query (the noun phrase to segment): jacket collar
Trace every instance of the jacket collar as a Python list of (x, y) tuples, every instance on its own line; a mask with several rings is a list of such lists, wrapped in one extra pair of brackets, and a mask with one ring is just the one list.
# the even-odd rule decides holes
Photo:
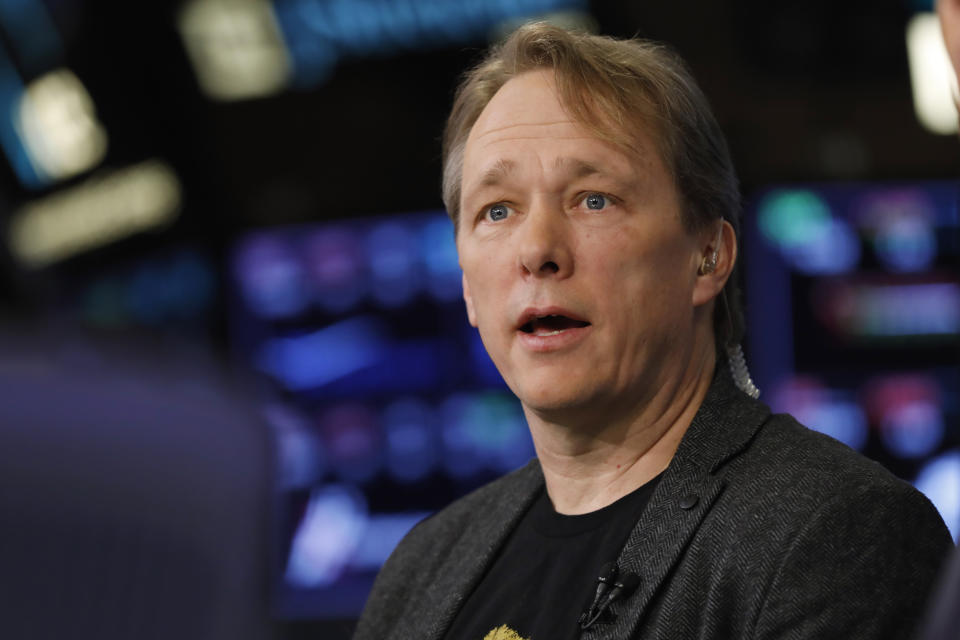
[(770, 414), (769, 408), (764, 404), (748, 396), (737, 387), (725, 360), (718, 362), (713, 380), (703, 401), (681, 442), (668, 470), (678, 467), (677, 471), (688, 472), (713, 473), (725, 462), (744, 448)]
[(683, 550), (724, 488), (724, 478), (719, 472), (723, 464), (746, 447), (770, 414), (767, 406), (749, 397), (737, 388), (725, 363), (719, 363), (711, 387), (641, 517), (620, 554), (618, 562), (621, 572), (631, 572), (640, 576), (640, 585), (628, 599), (614, 604), (612, 610), (616, 617), (612, 624), (595, 627), (593, 633), (585, 632), (583, 638), (618, 638), (631, 637), (649, 603), (681, 556)]

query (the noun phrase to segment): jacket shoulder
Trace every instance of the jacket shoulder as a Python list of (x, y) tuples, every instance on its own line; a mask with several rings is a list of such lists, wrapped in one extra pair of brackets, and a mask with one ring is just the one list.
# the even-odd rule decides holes
[(831, 508), (836, 511), (835, 517), (850, 521), (870, 520), (888, 531), (903, 527), (918, 535), (941, 541), (949, 540), (949, 534), (935, 507), (923, 494), (879, 464), (836, 440), (802, 425), (789, 415), (776, 414), (770, 416), (748, 447), (728, 463), (725, 470), (727, 499), (745, 511), (764, 514), (767, 526), (773, 525), (771, 533), (779, 531), (785, 536), (793, 535), (816, 514)]
[(465, 532), (476, 526), (478, 520), (494, 517), (495, 512), (502, 511), (505, 502), (513, 504), (527, 500), (544, 484), (538, 461), (534, 459), (525, 466), (480, 487), (456, 500), (439, 511), (423, 519), (404, 538), (393, 553), (401, 556), (410, 551), (427, 546), (436, 554), (436, 545), (442, 541), (456, 540)]
[(814, 494), (828, 490), (830, 496), (846, 493), (856, 494), (865, 491), (891, 492), (909, 500), (929, 501), (908, 483), (897, 477), (879, 463), (869, 459), (835, 439), (806, 427), (788, 414), (772, 414), (738, 463), (730, 465), (749, 472), (753, 477), (757, 474), (780, 485), (798, 498), (809, 493)]
[(739, 555), (739, 563), (755, 567), (757, 563), (767, 566), (765, 583), (755, 595), (762, 604), (755, 622), (758, 635), (791, 632), (800, 637), (907, 637), (922, 611), (925, 599), (953, 542), (937, 510), (924, 495), (880, 465), (834, 439), (804, 427), (789, 415), (772, 415), (740, 459), (731, 461), (726, 489), (736, 524), (735, 537), (749, 541), (748, 553)]

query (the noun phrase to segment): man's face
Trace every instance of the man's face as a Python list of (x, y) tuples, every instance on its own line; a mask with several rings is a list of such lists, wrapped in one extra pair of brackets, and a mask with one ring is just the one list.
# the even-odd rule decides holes
[(697, 291), (697, 269), (702, 259), (702, 243), (681, 224), (679, 195), (650, 135), (640, 131), (637, 154), (629, 154), (596, 137), (568, 116), (556, 95), (552, 71), (531, 71), (511, 80), (491, 100), (472, 129), (465, 147), (459, 229), (457, 239), (468, 315), (505, 380), (527, 409), (545, 416), (583, 415), (608, 420), (651, 397), (660, 385), (669, 384), (692, 348), (695, 307), (705, 302)]

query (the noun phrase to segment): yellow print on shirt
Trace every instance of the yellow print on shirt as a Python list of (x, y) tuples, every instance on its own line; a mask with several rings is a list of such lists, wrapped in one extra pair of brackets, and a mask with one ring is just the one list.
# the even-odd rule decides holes
[(519, 634), (505, 625), (501, 625), (501, 626), (491, 631), (485, 636), (483, 640), (530, 640), (521, 637)]

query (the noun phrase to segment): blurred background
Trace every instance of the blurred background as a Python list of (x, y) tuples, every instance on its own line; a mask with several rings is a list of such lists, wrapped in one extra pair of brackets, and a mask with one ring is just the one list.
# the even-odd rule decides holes
[[(534, 453), (521, 413), (465, 319), (451, 225), (441, 210), (439, 139), (457, 77), (486, 47), (526, 19), (541, 18), (618, 37), (637, 35), (667, 41), (687, 60), (710, 99), (731, 145), (745, 200), (742, 259), (748, 319), (747, 357), (766, 402), (864, 452), (928, 494), (957, 538), (960, 533), (960, 240), (957, 118), (932, 0), (831, 0), (641, 2), (617, 0), (202, 0), (138, 3), (115, 0), (0, 0), (0, 507), (9, 565), (0, 593), (33, 627), (5, 637), (43, 637), (56, 617), (109, 637), (118, 610), (130, 611), (125, 629), (139, 629), (138, 611), (186, 625), (128, 637), (348, 637), (378, 568), (403, 534), (420, 519), (472, 488), (525, 463)], [(156, 589), (131, 588), (157, 579), (152, 562), (167, 573)], [(69, 604), (72, 588), (88, 591), (84, 606)]]

